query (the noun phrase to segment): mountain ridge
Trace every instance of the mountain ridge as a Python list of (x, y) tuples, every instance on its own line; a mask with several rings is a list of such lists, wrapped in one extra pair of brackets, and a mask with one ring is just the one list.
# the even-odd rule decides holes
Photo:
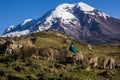
[[(26, 20), (22, 23), (17, 26), (11, 30), (9, 32), (8, 30), (9, 28), (5, 31), (3, 36), (13, 36), (28, 35), (37, 32), (50, 29), (58, 31), (69, 35), (75, 38), (76, 39), (89, 43), (95, 44), (98, 43), (105, 43), (120, 42), (120, 37), (119, 39), (120, 33), (120, 26), (119, 28), (120, 23), (120, 19), (117, 19), (110, 16), (105, 13), (94, 8), (93, 7), (86, 4), (82, 2), (78, 2), (80, 3), (72, 4), (67, 4), (69, 3), (62, 4), (56, 7), (55, 9), (51, 10), (44, 15), (42, 17), (35, 20), (29, 19)], [(21, 24), (23, 24), (24, 23), (24, 24), (23, 27)], [(24, 22), (27, 21), (29, 21), (25, 23)]]

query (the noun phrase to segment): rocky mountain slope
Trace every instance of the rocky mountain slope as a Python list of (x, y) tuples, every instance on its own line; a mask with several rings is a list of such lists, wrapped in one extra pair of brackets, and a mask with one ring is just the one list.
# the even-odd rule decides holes
[(78, 2), (80, 3), (71, 4), (67, 4), (69, 3), (62, 4), (56, 7), (55, 9), (51, 10), (41, 17), (42, 18), (36, 19), (27, 19), (20, 24), (16, 26), (11, 26), (7, 29), (5, 31), (3, 35), (4, 36), (16, 36), (25, 35), (29, 35), (33, 33), (41, 31), (50, 29), (55, 30), (60, 32), (65, 33), (71, 36), (76, 39), (89, 43), (96, 44), (105, 43), (109, 43), (120, 42), (120, 19), (114, 18), (97, 9), (94, 8), (82, 2)]

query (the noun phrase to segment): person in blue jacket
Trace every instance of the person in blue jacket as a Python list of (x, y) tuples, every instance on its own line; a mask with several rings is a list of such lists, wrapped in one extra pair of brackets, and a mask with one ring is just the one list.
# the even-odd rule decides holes
[(69, 52), (70, 51), (74, 54), (76, 54), (77, 50), (76, 47), (75, 47), (73, 42), (72, 42), (69, 48)]

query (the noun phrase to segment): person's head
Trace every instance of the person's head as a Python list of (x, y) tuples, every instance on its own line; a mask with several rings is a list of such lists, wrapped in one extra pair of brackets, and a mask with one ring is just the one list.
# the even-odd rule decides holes
[(72, 43), (71, 41), (71, 45), (74, 45), (73, 41)]

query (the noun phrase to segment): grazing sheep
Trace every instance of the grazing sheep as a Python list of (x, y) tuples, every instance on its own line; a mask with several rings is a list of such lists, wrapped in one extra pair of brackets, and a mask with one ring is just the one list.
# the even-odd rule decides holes
[(92, 67), (97, 67), (98, 65), (98, 56), (93, 55), (89, 55), (87, 58), (86, 63), (89, 63), (87, 64), (94, 66)]
[(115, 68), (115, 59), (113, 58), (104, 57), (102, 61), (102, 65), (103, 69), (111, 69)]
[(92, 46), (89, 44), (87, 45), (89, 50), (92, 50)]
[(51, 59), (52, 60), (56, 60), (56, 59), (58, 56), (58, 51), (56, 49), (50, 48), (37, 48), (36, 51), (37, 55), (40, 56), (48, 58), (48, 60)]
[(4, 54), (6, 57), (6, 54), (9, 54), (7, 53), (12, 54), (12, 47), (9, 46), (14, 43), (13, 42), (12, 40), (6, 40), (4, 43), (0, 44), (0, 53)]
[(84, 56), (82, 52), (80, 50), (78, 53), (77, 52), (75, 56), (73, 56), (73, 59), (76, 63), (81, 64), (82, 64), (84, 60)]

